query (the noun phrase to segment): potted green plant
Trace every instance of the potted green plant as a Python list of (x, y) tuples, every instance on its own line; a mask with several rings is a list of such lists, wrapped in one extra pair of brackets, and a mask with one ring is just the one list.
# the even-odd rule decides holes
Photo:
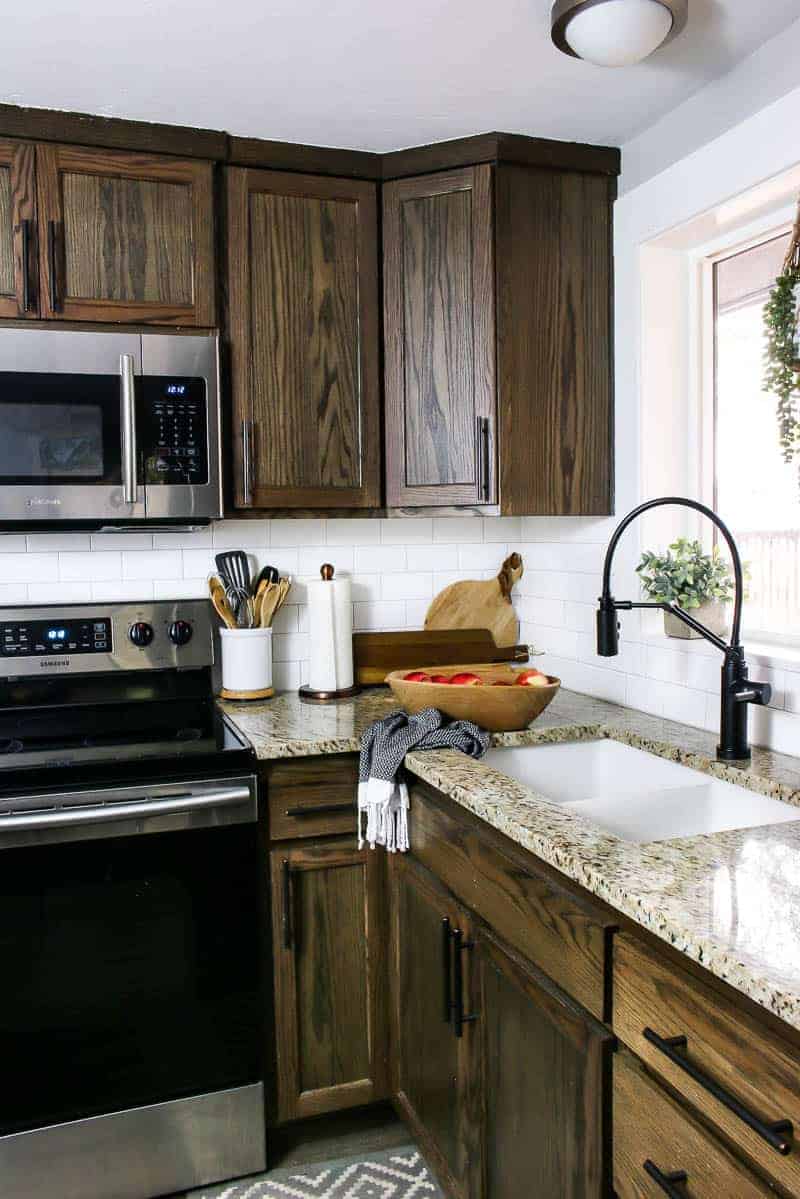
[[(699, 541), (679, 538), (662, 554), (644, 552), (636, 569), (646, 596), (658, 602), (674, 602), (690, 613), (719, 636), (725, 636), (727, 631), (727, 606), (734, 593), (733, 579), (728, 565), (715, 545), (710, 555), (704, 551)], [(664, 632), (671, 637), (694, 639), (700, 636), (672, 614), (664, 612)]]
[(798, 347), (798, 286), (800, 282), (800, 202), (798, 214), (780, 275), (776, 278), (764, 307), (764, 323), (765, 343), (763, 388), (776, 397), (780, 444), (784, 460), (789, 463), (800, 456), (800, 397)]

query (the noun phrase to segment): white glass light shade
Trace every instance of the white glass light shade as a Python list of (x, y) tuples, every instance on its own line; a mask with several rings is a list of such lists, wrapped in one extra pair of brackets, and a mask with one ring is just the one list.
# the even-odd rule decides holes
[(604, 0), (604, 2), (586, 7), (573, 15), (566, 26), (564, 36), (570, 47), (580, 58), (597, 65), (613, 67), (632, 65), (645, 59), (658, 48), (669, 34), (673, 23), (672, 11), (658, 0)]

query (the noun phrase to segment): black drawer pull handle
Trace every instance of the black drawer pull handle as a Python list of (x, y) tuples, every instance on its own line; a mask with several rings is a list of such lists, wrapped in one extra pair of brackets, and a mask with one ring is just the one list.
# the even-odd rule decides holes
[(22, 268), (22, 310), (25, 314), (31, 310), (30, 283), (30, 254), (31, 232), (31, 220), (23, 219), (21, 223), (21, 246)]
[(442, 952), (443, 974), (443, 1019), (446, 1024), (450, 1024), (452, 1017), (453, 1006), (452, 993), (451, 938), (451, 929), (449, 917), (445, 916), (442, 920)]
[(48, 253), (49, 273), (50, 307), (53, 313), (59, 311), (58, 287), (57, 282), (58, 256), (57, 249), (57, 222), (50, 220), (48, 224)]
[(290, 949), (293, 943), (292, 912), (293, 898), (292, 888), (291, 865), (288, 859), (282, 859), (282, 879), (283, 901), (282, 924), (284, 947)]
[(688, 1182), (688, 1176), (686, 1170), (679, 1170), (663, 1173), (651, 1159), (646, 1159), (643, 1164), (643, 1168), (647, 1173), (671, 1199), (686, 1199), (685, 1192), (678, 1189), (679, 1185)]
[(452, 931), (453, 947), (454, 993), (452, 1022), (455, 1035), (458, 1039), (462, 1037), (464, 1024), (475, 1022), (478, 1018), (477, 1014), (464, 1015), (463, 978), (463, 952), (474, 948), (474, 942), (464, 940), (462, 931), (457, 929)]
[(686, 1036), (661, 1037), (649, 1027), (644, 1027), (643, 1032), (645, 1039), (694, 1080), (780, 1154), (788, 1156), (792, 1147), (793, 1126), (791, 1120), (783, 1119), (767, 1123), (752, 1113), (733, 1095), (687, 1058), (684, 1053), (688, 1044)]
[(324, 805), (313, 807), (302, 806), (291, 808), (285, 810), (285, 816), (291, 818), (299, 818), (319, 816), (347, 812), (351, 812), (355, 818), (355, 804), (351, 801), (341, 803)]

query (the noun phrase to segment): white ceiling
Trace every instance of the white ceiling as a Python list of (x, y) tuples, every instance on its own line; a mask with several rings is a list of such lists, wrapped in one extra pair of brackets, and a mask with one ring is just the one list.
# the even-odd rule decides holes
[(619, 71), (597, 68), (559, 54), (549, 40), (549, 0), (133, 0), (27, 0), (4, 25), (0, 101), (199, 126), (284, 140), (375, 150), (388, 150), (492, 129), (620, 145), (785, 28), (798, 16), (797, 0), (690, 0), (689, 24), (681, 36), (645, 64)]

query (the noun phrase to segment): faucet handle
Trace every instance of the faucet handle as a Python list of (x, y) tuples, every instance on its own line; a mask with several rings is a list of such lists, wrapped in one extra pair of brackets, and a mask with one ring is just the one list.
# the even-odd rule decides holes
[(755, 682), (748, 679), (736, 687), (733, 695), (737, 703), (752, 703), (762, 706), (768, 705), (772, 698), (772, 687), (769, 683)]

